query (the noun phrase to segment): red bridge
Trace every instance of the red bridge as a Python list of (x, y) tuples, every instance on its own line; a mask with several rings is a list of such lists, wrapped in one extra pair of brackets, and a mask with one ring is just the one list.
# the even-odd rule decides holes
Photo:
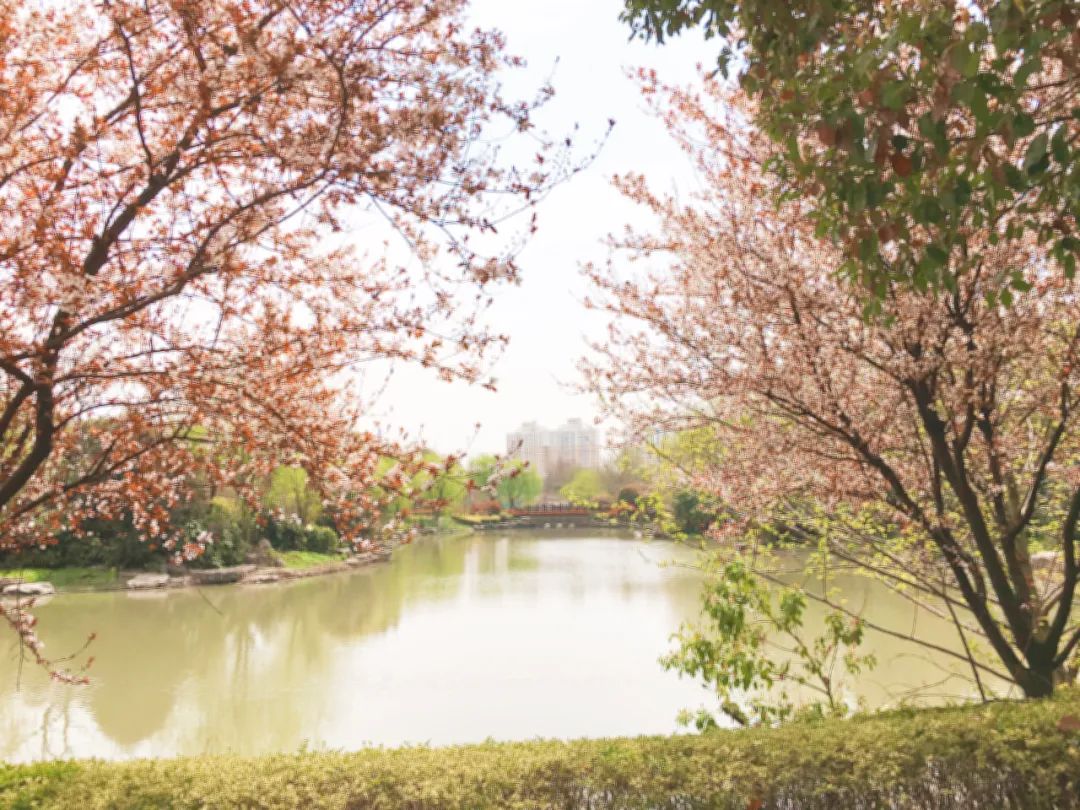
[(542, 504), (528, 507), (509, 510), (510, 514), (517, 516), (542, 517), (568, 517), (573, 516), (586, 517), (592, 515), (593, 511), (583, 506), (567, 503), (560, 503), (556, 504)]

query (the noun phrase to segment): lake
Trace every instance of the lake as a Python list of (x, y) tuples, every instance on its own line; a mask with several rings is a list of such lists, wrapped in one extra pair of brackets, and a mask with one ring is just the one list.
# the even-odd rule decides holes
[[(162, 592), (61, 594), (37, 609), (42, 636), (52, 657), (73, 651), (95, 631), (90, 687), (57, 685), (28, 663), (20, 670), (13, 638), (0, 635), (0, 759), (12, 761), (65, 757), (132, 758), (223, 752), (252, 754), (308, 748), (353, 749), (366, 745), (439, 744), (546, 737), (570, 738), (676, 732), (679, 709), (715, 705), (704, 688), (659, 666), (674, 630), (697, 616), (702, 576), (693, 566), (699, 552), (680, 545), (600, 531), (552, 531), (422, 538), (380, 566), (282, 584), (235, 586)], [(859, 682), (857, 695), (870, 707), (897, 703), (915, 687), (933, 684), (931, 700), (970, 695), (970, 687), (950, 675), (964, 669), (897, 640), (877, 635), (867, 641), (879, 657), (879, 667)], [(874, 582), (851, 578), (841, 583), (853, 607), (899, 628), (931, 629), (938, 641), (953, 646), (951, 628), (924, 614), (917, 617), (911, 604)]]

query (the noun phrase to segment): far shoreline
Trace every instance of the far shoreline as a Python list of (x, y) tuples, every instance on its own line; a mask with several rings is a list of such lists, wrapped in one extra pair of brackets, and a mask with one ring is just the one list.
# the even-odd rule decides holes
[[(94, 566), (50, 568), (31, 566), (0, 569), (0, 591), (12, 585), (49, 585), (53, 590), (36, 593), (3, 593), (0, 598), (9, 601), (74, 594), (124, 592), (138, 594), (230, 585), (270, 585), (361, 570), (391, 561), (394, 552), (404, 544), (373, 552), (353, 553), (346, 556), (303, 554), (326, 557), (326, 562), (290, 566), (286, 563), (291, 552), (278, 552), (284, 563), (278, 566), (248, 564), (223, 568), (186, 569), (181, 573), (167, 573), (157, 569), (114, 569)], [(423, 536), (440, 535), (457, 538), (500, 531), (516, 531), (601, 530), (620, 532), (632, 531), (655, 540), (674, 540), (662, 532), (642, 531), (640, 526), (614, 525), (610, 522), (603, 525), (548, 524), (544, 525), (508, 522), (501, 525), (457, 525), (456, 531), (422, 532)]]

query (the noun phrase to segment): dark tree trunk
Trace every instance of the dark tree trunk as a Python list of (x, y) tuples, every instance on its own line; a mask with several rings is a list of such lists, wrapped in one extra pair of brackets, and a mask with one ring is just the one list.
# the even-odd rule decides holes
[(1042, 698), (1051, 696), (1054, 690), (1055, 682), (1055, 668), (1052, 658), (1040, 655), (1032, 655), (1029, 659), (1029, 666), (1017, 680), (1026, 698)]

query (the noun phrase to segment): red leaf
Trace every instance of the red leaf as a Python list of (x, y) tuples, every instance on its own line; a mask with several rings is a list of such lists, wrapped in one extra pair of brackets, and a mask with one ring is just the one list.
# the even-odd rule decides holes
[(1059, 721), (1056, 728), (1063, 733), (1080, 733), (1080, 717), (1073, 715), (1064, 715)]

